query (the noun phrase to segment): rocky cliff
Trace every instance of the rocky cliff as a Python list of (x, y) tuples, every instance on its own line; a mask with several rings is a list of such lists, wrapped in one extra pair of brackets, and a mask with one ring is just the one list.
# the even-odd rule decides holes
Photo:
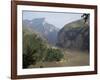
[(88, 50), (89, 52), (89, 24), (87, 23), (85, 24), (83, 20), (79, 20), (75, 21), (65, 25), (58, 33), (58, 38), (57, 36), (58, 40), (57, 45), (60, 47), (67, 49), (75, 49), (84, 50)]

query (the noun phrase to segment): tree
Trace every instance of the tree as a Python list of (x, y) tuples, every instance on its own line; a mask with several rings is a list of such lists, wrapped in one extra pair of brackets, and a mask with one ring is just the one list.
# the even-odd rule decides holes
[(43, 43), (41, 39), (37, 38), (37, 35), (33, 34), (23, 34), (23, 68), (27, 68), (28, 66), (32, 64), (36, 64), (38, 61), (42, 60), (43, 56), (44, 47)]
[[(62, 52), (58, 49), (47, 48), (47, 47), (40, 37), (36, 37), (38, 36), (34, 33), (30, 34), (25, 32), (23, 34), (23, 68), (27, 68), (31, 65), (34, 65), (38, 63), (38, 62), (51, 61), (60, 61), (63, 57), (63, 56)], [(39, 67), (44, 67), (42, 65)]]
[(89, 18), (89, 14), (84, 13), (81, 17), (84, 19), (84, 23), (86, 23)]
[(64, 56), (62, 52), (58, 49), (54, 49), (50, 48), (47, 50), (46, 58), (45, 56), (45, 61), (51, 61), (49, 62), (54, 61), (60, 61), (63, 57)]

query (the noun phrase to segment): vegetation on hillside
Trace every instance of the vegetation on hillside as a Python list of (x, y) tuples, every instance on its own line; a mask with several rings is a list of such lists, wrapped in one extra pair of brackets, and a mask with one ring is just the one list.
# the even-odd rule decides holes
[[(46, 23), (44, 27), (43, 21), (37, 21), (42, 19), (39, 19), (35, 20), (39, 23), (34, 22), (34, 24), (35, 26), (28, 24), (31, 21), (26, 21), (24, 25), (23, 23), (23, 68), (30, 68), (39, 67), (41, 68), (46, 66), (44, 65), (48, 66), (49, 63), (53, 63), (56, 65), (61, 64), (61, 66), (68, 64), (67, 60), (72, 57), (73, 59), (71, 60), (74, 62), (73, 58), (74, 59), (73, 55), (69, 57), (71, 53), (70, 54), (64, 49), (74, 50), (81, 51), (85, 51), (83, 50), (89, 51), (89, 14), (85, 14), (85, 12), (82, 16), (81, 15), (82, 19), (71, 22), (67, 24), (61, 29), (60, 29), (58, 33), (58, 29), (56, 29), (50, 24)], [(80, 56), (79, 62), (79, 66), (81, 64), (81, 60), (80, 59), (82, 58), (82, 62), (83, 62), (83, 58), (79, 53), (75, 54), (74, 55), (75, 56), (77, 57), (77, 54)], [(86, 56), (84, 56), (88, 59), (87, 55)], [(88, 63), (88, 60), (87, 61), (84, 62)], [(51, 67), (52, 64), (50, 64)], [(75, 65), (77, 65), (76, 63)], [(51, 31), (52, 30), (54, 31)], [(58, 47), (60, 48), (57, 48)]]
[(49, 61), (50, 62), (55, 61), (59, 61), (63, 58), (63, 54), (62, 53), (59, 49), (47, 48), (46, 44), (39, 36), (34, 33), (32, 33), (30, 34), (24, 31), (23, 32), (23, 68), (28, 68), (28, 66), (33, 64), (34, 65), (38, 63), (40, 61), (44, 62), (45, 61)]
[(47, 48), (47, 53), (45, 59), (45, 61), (50, 61), (48, 62), (55, 61), (60, 61), (63, 56), (62, 52), (58, 49), (54, 49), (50, 48), (48, 50)]

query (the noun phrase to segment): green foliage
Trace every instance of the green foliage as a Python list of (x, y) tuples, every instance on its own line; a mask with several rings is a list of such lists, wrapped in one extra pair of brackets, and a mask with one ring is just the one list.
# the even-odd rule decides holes
[(89, 14), (84, 13), (81, 17), (83, 18), (85, 23), (87, 22), (89, 18)]
[(44, 46), (42, 40), (41, 39), (36, 36), (38, 35), (32, 34), (23, 34), (23, 68), (25, 68), (29, 66), (31, 64), (36, 64), (36, 62), (41, 60), (43, 55), (42, 50), (44, 50)]
[(30, 48), (30, 47), (25, 48), (28, 49), (26, 51), (28, 52), (23, 53), (23, 68), (25, 68), (29, 66), (27, 65), (33, 64), (37, 63), (36, 62), (35, 56), (34, 58), (33, 56), (32, 52), (33, 53)]
[(51, 48), (47, 50), (47, 54), (45, 58), (45, 61), (51, 61), (49, 62), (54, 61), (60, 61), (63, 57), (63, 56), (62, 52), (58, 49), (53, 49)]
[(29, 65), (34, 64), (34, 66), (37, 62), (42, 61), (42, 62), (45, 61), (60, 61), (61, 59), (62, 57), (63, 59), (63, 55), (59, 49), (57, 49), (47, 48), (47, 47), (40, 37), (39, 37), (35, 34), (34, 33), (30, 34), (29, 34), (25, 32), (23, 32), (23, 68), (27, 68)]

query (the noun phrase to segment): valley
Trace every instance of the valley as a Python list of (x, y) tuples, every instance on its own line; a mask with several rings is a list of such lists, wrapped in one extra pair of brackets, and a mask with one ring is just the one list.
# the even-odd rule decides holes
[(45, 21), (45, 18), (35, 18), (37, 19), (29, 20), (24, 20), (23, 23), (23, 68), (40, 68), (53, 67), (57, 67), (80, 66), (85, 66), (89, 65), (89, 26), (88, 24), (84, 24), (84, 20), (81, 19), (76, 21), (70, 22), (69, 24), (65, 24), (65, 26), (63, 28), (59, 29), (55, 26)]
[(45, 68), (48, 67), (64, 67), (77, 66), (88, 66), (89, 64), (89, 55), (87, 51), (81, 52), (83, 51), (77, 51), (73, 50), (75, 51), (70, 50), (66, 50), (64, 51), (63, 49), (64, 53), (64, 58), (60, 61), (56, 62), (58, 61), (48, 62), (40, 62), (42, 61), (39, 62), (35, 65), (30, 65), (29, 68), (40, 68), (41, 65), (43, 69), (44, 66)]

